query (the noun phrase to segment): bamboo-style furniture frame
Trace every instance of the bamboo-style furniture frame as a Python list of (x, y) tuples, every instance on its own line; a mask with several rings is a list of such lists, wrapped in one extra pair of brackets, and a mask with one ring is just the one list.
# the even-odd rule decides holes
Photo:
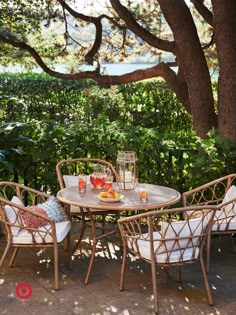
[(118, 232), (118, 228), (116, 225), (113, 229), (107, 228), (102, 235), (97, 233), (97, 228), (102, 229), (96, 223), (94, 219), (94, 214), (97, 210), (101, 210), (108, 214), (112, 212), (117, 214), (118, 218), (121, 211), (122, 212), (129, 212), (136, 213), (139, 211), (146, 211), (156, 209), (164, 208), (176, 203), (181, 199), (181, 194), (174, 189), (162, 186), (147, 184), (141, 184), (148, 192), (149, 199), (147, 203), (141, 203), (139, 197), (139, 183), (135, 190), (118, 190), (119, 193), (123, 194), (123, 199), (119, 202), (109, 203), (100, 201), (97, 196), (98, 192), (90, 187), (88, 187), (86, 193), (78, 194), (78, 187), (68, 187), (61, 190), (57, 193), (57, 196), (60, 201), (69, 207), (74, 206), (79, 208), (82, 221), (82, 227), (84, 227), (76, 244), (76, 249), (79, 245), (83, 236), (84, 229), (87, 224), (86, 216), (89, 216), (92, 230), (92, 251), (88, 269), (84, 283), (87, 284), (90, 276), (91, 270), (95, 256), (97, 242), (107, 236)]
[[(210, 257), (211, 239), (211, 235), (226, 235), (231, 236), (232, 243), (234, 251), (236, 253), (236, 248), (234, 240), (232, 236), (236, 231), (236, 198), (226, 202), (222, 203), (226, 194), (232, 185), (236, 185), (236, 174), (230, 174), (207, 183), (189, 191), (183, 193), (182, 196), (183, 206), (202, 205), (216, 205), (216, 214), (213, 221), (213, 228), (208, 238), (207, 243), (207, 272), (209, 272), (210, 266)], [(221, 212), (221, 217), (217, 214)]]
[[(72, 204), (69, 205), (65, 203), (65, 207), (70, 214), (70, 216), (80, 217), (82, 220), (81, 233), (80, 231), (79, 239), (74, 246), (72, 250), (72, 256), (80, 244), (83, 237), (85, 231), (87, 227), (91, 227), (93, 230), (93, 234), (97, 234), (96, 231), (99, 230), (104, 234), (93, 238), (93, 248), (95, 248), (97, 241), (110, 235), (117, 233), (117, 229), (109, 228), (105, 226), (105, 220), (107, 215), (114, 214), (119, 218), (119, 213), (111, 211), (109, 213), (107, 210), (99, 209), (93, 209), (93, 211), (88, 211), (85, 206), (82, 208)], [(95, 164), (100, 164), (104, 166), (110, 170), (113, 177), (114, 181), (118, 181), (118, 175), (113, 165), (109, 162), (105, 160), (96, 158), (74, 158), (72, 159), (64, 159), (57, 163), (56, 168), (56, 172), (60, 188), (61, 189), (66, 188), (65, 182), (63, 176), (66, 175), (77, 175), (81, 173), (81, 172), (88, 175), (92, 173), (92, 166)], [(93, 258), (90, 262), (88, 271), (85, 280), (85, 284), (87, 284), (90, 276), (93, 260)], [(102, 216), (102, 225), (96, 224), (95, 219), (97, 215)], [(92, 257), (95, 257), (95, 252), (93, 249)], [(86, 217), (90, 219), (90, 223), (86, 218)]]
[(101, 164), (105, 166), (110, 169), (115, 181), (119, 180), (118, 179), (118, 175), (113, 165), (109, 162), (105, 160), (96, 158), (75, 158), (71, 159), (64, 159), (57, 163), (56, 167), (56, 171), (60, 188), (61, 189), (65, 188), (65, 181), (64, 183), (63, 175), (77, 175), (83, 171), (91, 172), (92, 170), (92, 165), (95, 164)]
[[(169, 272), (165, 268), (175, 266), (179, 267), (179, 281), (182, 281), (181, 267), (190, 264), (200, 261), (204, 284), (206, 289), (209, 305), (213, 305), (213, 303), (203, 259), (203, 247), (206, 239), (211, 231), (211, 227), (215, 210), (213, 206), (206, 206), (202, 207), (195, 206), (147, 212), (118, 220), (120, 232), (123, 242), (123, 258), (120, 281), (120, 291), (124, 290), (124, 282), (127, 257), (128, 252), (142, 259), (151, 265), (152, 280), (154, 299), (154, 310), (157, 315), (158, 311), (157, 285), (156, 270), (156, 265), (162, 267), (170, 278)], [(186, 220), (178, 222), (175, 219), (177, 212), (179, 216), (184, 216)]]
[[(54, 286), (55, 290), (59, 290), (58, 251), (58, 244), (56, 230), (56, 225), (54, 220), (43, 214), (36, 212), (27, 206), (35, 206), (40, 203), (45, 202), (50, 196), (50, 195), (14, 182), (0, 182), (0, 222), (7, 241), (6, 247), (0, 261), (0, 268), (1, 268), (10, 249), (12, 246), (14, 250), (8, 266), (12, 267), (18, 252), (20, 248), (52, 248), (54, 257)], [(26, 227), (21, 219), (20, 212), (24, 213), (28, 213), (35, 217), (45, 220), (46, 224), (45, 226), (37, 228)], [(30, 243), (25, 244), (21, 242), (17, 244), (17, 235), (13, 235), (12, 230), (15, 227), (28, 232), (31, 236)], [(5, 206), (10, 206), (15, 213), (15, 222), (11, 222), (8, 217), (5, 210)], [(70, 232), (68, 232), (65, 239), (67, 243), (68, 259), (69, 266), (71, 266), (71, 257), (69, 248), (70, 240)], [(23, 202), (24, 206), (14, 203), (10, 201), (13, 196), (17, 197)], [(53, 241), (49, 243), (48, 238), (52, 239)]]

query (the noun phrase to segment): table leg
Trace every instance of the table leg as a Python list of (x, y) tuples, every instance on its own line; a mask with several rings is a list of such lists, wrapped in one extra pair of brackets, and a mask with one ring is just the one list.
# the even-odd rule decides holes
[(84, 235), (85, 230), (87, 226), (86, 221), (83, 213), (82, 218), (82, 223), (81, 232), (78, 240), (74, 246), (72, 250), (72, 256), (77, 249), (81, 242)]
[[(108, 236), (114, 234), (118, 232), (118, 229), (107, 228), (104, 226), (98, 226), (94, 218), (95, 215), (98, 215), (98, 213), (92, 211), (88, 208), (84, 208), (80, 207), (80, 210), (82, 218), (82, 227), (80, 235), (78, 241), (74, 246), (72, 250), (72, 256), (76, 250), (79, 246), (83, 238), (86, 227), (91, 227), (92, 229), (92, 250), (88, 268), (84, 282), (84, 284), (88, 284), (88, 283), (92, 268), (95, 257), (97, 244), (98, 240), (99, 240)], [(97, 230), (102, 230), (102, 235), (97, 236)], [(90, 217), (90, 223), (89, 225), (86, 221), (86, 217)]]
[[(98, 214), (96, 212), (94, 215), (93, 211), (90, 210), (92, 209), (86, 209), (86, 212), (89, 214), (91, 222), (92, 234), (92, 240), (93, 244), (92, 247), (92, 251), (88, 269), (85, 279), (84, 283), (87, 284), (88, 284), (89, 279), (92, 267), (95, 257), (97, 244), (98, 240), (102, 239), (106, 237), (117, 233), (118, 231), (118, 229), (107, 228), (103, 226), (100, 226), (96, 225), (96, 223), (94, 219), (94, 216)], [(97, 234), (97, 230), (101, 230), (105, 233), (101, 233), (103, 234), (99, 236)]]

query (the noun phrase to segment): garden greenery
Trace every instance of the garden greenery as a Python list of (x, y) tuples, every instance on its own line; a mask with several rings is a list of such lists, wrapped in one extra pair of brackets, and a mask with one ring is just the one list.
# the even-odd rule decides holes
[(153, 80), (126, 85), (114, 86), (102, 86), (89, 81), (81, 82), (59, 80), (40, 74), (15, 74), (0, 74), (0, 180), (12, 180), (20, 182), (35, 188), (56, 193), (58, 186), (55, 170), (56, 163), (64, 158), (87, 157), (94, 157), (106, 159), (115, 165), (118, 150), (132, 150), (138, 153), (139, 181), (164, 185), (175, 188), (181, 192), (224, 175), (236, 172), (236, 144), (230, 140), (221, 138), (214, 129), (206, 139), (201, 139), (194, 134), (191, 118), (178, 101), (173, 93), (164, 82)]

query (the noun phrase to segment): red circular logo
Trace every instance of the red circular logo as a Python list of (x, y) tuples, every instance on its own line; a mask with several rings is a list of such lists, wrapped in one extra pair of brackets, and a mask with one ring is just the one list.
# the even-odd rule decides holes
[(32, 287), (27, 283), (21, 283), (17, 285), (16, 290), (16, 294), (18, 298), (23, 299), (28, 299), (32, 294)]

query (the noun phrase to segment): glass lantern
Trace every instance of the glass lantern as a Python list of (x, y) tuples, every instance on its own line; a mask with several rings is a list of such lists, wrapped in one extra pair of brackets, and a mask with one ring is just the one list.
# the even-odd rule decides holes
[(118, 181), (118, 185), (120, 189), (129, 190), (135, 189), (137, 182), (137, 156), (135, 152), (131, 151), (120, 151), (122, 152), (118, 152), (117, 159), (117, 170), (119, 177)]

